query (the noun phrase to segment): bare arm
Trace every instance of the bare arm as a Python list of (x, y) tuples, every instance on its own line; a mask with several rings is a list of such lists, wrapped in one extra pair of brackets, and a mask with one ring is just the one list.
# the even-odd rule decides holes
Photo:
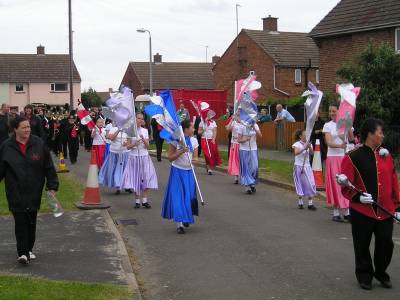
[(333, 148), (345, 149), (346, 148), (346, 144), (342, 143), (343, 144), (337, 144), (333, 143), (332, 135), (329, 133), (325, 133), (325, 141), (328, 147)]
[(112, 134), (108, 133), (106, 134), (106, 138), (112, 141), (113, 141), (117, 138), (119, 133), (120, 133), (120, 132), (119, 128), (115, 133)]
[(178, 158), (183, 154), (189, 150), (187, 148), (183, 148), (179, 150), (173, 145), (171, 144), (169, 145), (168, 154), (168, 158), (170, 162), (172, 162), (174, 161)]
[(196, 148), (195, 150), (194, 148), (192, 159), (193, 162), (197, 162), (198, 160), (198, 148)]

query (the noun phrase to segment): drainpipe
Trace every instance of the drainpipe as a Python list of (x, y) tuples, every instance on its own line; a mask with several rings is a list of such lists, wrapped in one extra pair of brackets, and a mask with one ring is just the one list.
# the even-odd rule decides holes
[(274, 64), (273, 69), (273, 88), (274, 90), (279, 92), (289, 97), (290, 95), (290, 94), (277, 88), (276, 85), (276, 67)]
[(30, 83), (28, 80), (27, 87), (27, 101), (29, 105), (31, 103), (30, 94)]

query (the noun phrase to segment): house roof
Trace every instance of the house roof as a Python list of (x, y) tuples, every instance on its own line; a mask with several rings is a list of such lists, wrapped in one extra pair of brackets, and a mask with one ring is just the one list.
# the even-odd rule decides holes
[(268, 54), (274, 59), (277, 65), (291, 67), (302, 67), (309, 66), (309, 59), (311, 59), (312, 67), (319, 67), (319, 53), (318, 48), (313, 39), (309, 37), (307, 33), (289, 32), (272, 32), (260, 30), (252, 30), (244, 29), (243, 31), (263, 49)]
[(400, 0), (342, 0), (313, 28), (309, 35), (314, 38), (336, 35), (355, 32), (400, 26)]
[[(48, 54), (44, 55), (30, 54), (0, 54), (0, 82), (38, 82), (63, 81), (69, 80), (69, 55)], [(74, 82), (81, 82), (81, 77), (74, 63), (73, 70), (74, 68), (73, 77)]]
[[(157, 90), (164, 89), (185, 89), (206, 90), (210, 90), (214, 89), (214, 84), (212, 71), (213, 63), (197, 63), (175, 62), (164, 62), (159, 64), (153, 64), (153, 89)], [(149, 62), (130, 62), (130, 64), (142, 85), (143, 89), (149, 89)]]

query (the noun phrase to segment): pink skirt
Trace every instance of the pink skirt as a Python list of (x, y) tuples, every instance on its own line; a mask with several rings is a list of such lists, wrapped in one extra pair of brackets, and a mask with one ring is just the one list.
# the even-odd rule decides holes
[(96, 153), (96, 163), (98, 167), (99, 172), (103, 164), (104, 160), (105, 148), (107, 147), (104, 145), (92, 145), (92, 151), (93, 149)]
[(325, 177), (326, 193), (327, 203), (337, 208), (344, 209), (349, 208), (349, 200), (342, 195), (341, 188), (336, 180), (336, 174), (341, 174), (341, 165), (343, 158), (342, 156), (328, 156), (326, 160), (326, 168)]
[(239, 144), (231, 144), (229, 159), (228, 166), (228, 174), (232, 176), (239, 176), (240, 174), (240, 170), (239, 151)]

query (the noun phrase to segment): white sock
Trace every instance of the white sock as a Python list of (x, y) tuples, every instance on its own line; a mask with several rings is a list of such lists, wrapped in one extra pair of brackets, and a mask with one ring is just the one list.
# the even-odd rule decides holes
[(298, 205), (304, 205), (302, 197), (299, 197), (298, 201)]
[(138, 198), (135, 200), (136, 204), (140, 204), (140, 199)]
[(142, 197), (142, 202), (143, 204), (147, 203), (147, 199), (145, 196), (143, 199)]
[(176, 225), (177, 223), (177, 228), (182, 227), (183, 227), (183, 223), (181, 222), (177, 222)]
[(349, 208), (342, 210), (344, 211), (344, 215), (347, 216), (349, 216), (350, 215)]
[(309, 198), (308, 203), (309, 206), (313, 205), (313, 199), (311, 198)]
[(340, 216), (340, 212), (339, 209), (335, 208), (333, 210), (333, 216), (335, 217)]

